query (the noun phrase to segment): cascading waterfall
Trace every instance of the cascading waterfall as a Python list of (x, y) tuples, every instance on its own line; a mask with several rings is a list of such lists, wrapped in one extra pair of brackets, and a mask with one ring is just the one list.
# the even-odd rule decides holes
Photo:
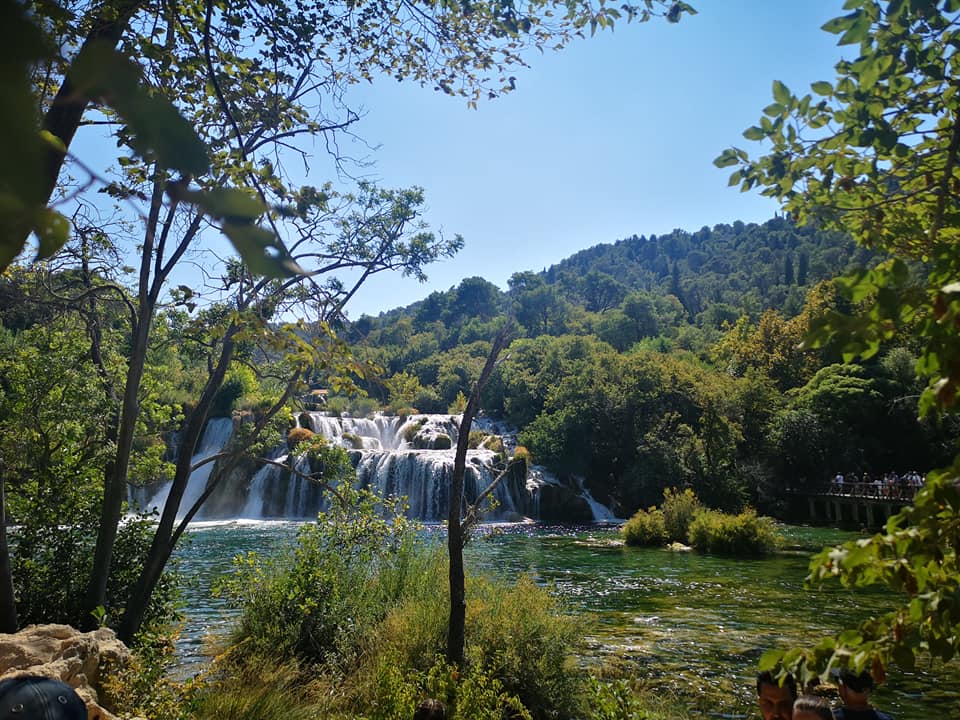
[[(459, 428), (460, 416), (419, 414), (407, 417), (376, 415), (370, 418), (335, 417), (319, 412), (301, 412), (296, 419), (299, 425), (349, 450), (357, 472), (357, 487), (372, 489), (381, 496), (407, 497), (408, 515), (430, 523), (447, 519), (449, 492)], [(267, 458), (271, 462), (226, 476), (198, 515), (198, 519), (311, 519), (326, 506), (322, 487), (297, 473), (309, 476), (310, 470), (306, 457), (292, 457), (295, 472), (290, 472), (287, 448), (282, 446)], [(540, 518), (541, 500), (545, 492), (561, 487), (560, 481), (533, 468), (528, 475), (513, 472), (501, 480), (486, 503), (485, 519), (516, 522), (528, 518)], [(464, 511), (496, 478), (497, 452), (483, 447), (468, 451), (464, 481)], [(232, 420), (219, 418), (210, 420), (194, 460), (195, 464), (224, 448), (232, 430)], [(204, 490), (214, 464), (209, 462), (192, 473), (180, 510), (184, 513)], [(612, 519), (612, 513), (581, 488), (576, 492), (597, 521)], [(498, 427), (478, 422), (476, 426), (500, 436), (510, 450), (514, 443)], [(168, 485), (155, 494), (144, 507), (161, 507), (170, 489)]]
[[(213, 418), (208, 421), (201, 438), (198, 448), (191, 461), (192, 465), (196, 465), (223, 450), (230, 438), (233, 431), (233, 422), (231, 418)], [(191, 474), (180, 504), (178, 516), (184, 515), (200, 497), (205, 490), (207, 482), (214, 467), (215, 462), (208, 462), (198, 468)], [(171, 483), (165, 483), (154, 496), (142, 504), (143, 509), (149, 511), (155, 509), (161, 512), (169, 494)]]

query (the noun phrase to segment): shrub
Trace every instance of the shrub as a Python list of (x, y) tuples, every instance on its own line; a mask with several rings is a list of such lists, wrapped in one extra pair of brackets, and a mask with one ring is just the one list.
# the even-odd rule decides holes
[(296, 427), (289, 431), (287, 438), (287, 446), (290, 451), (295, 451), (302, 442), (309, 440), (315, 436), (315, 433), (308, 428)]
[(446, 434), (440, 434), (435, 437), (433, 444), (433, 449), (440, 450), (446, 450), (452, 448), (452, 440), (450, 436)]
[(345, 432), (342, 435), (342, 439), (348, 443), (352, 449), (363, 449), (363, 442), (361, 437), (353, 433)]
[(682, 491), (674, 488), (666, 488), (664, 492), (664, 500), (661, 506), (664, 522), (668, 536), (668, 540), (689, 543), (688, 531), (690, 524), (697, 513), (702, 510), (702, 506), (695, 493), (689, 488)]
[(758, 517), (754, 509), (748, 509), (740, 514), (731, 515), (712, 510), (703, 510), (697, 514), (689, 528), (690, 543), (698, 550), (711, 553), (739, 555), (761, 555), (775, 552), (782, 542), (771, 519), (767, 517)]
[(471, 430), (469, 434), (468, 445), (468, 449), (478, 449), (488, 437), (488, 433), (481, 430)]
[[(94, 548), (100, 519), (98, 509), (92, 504), (60, 516), (54, 523), (44, 516), (25, 515), (19, 519), (21, 525), (11, 533), (12, 555), (12, 572), (18, 614), (22, 625), (37, 623), (62, 623), (79, 627), (89, 619), (83, 609), (84, 585), (93, 565)], [(153, 515), (139, 514), (119, 526), (113, 553), (113, 564), (106, 588), (107, 601), (102, 623), (114, 628), (120, 617), (120, 612), (137, 580), (153, 538), (155, 519)], [(151, 599), (144, 626), (152, 629), (178, 620), (179, 578), (175, 561), (168, 564)]]
[(647, 510), (638, 510), (624, 525), (621, 532), (626, 544), (632, 546), (659, 546), (665, 544), (670, 539), (666, 528), (664, 514), (662, 510), (652, 507)]
[(523, 460), (527, 466), (531, 465), (533, 462), (533, 457), (529, 449), (524, 446), (517, 446), (514, 451), (513, 459), (518, 460)]
[(420, 419), (405, 426), (403, 433), (403, 439), (408, 443), (414, 443), (417, 435), (420, 431), (425, 423), (425, 419)]
[[(266, 561), (253, 553), (234, 559), (234, 573), (217, 585), (215, 591), (243, 611), (232, 636), (232, 644), (244, 644), (246, 652), (283, 661), (297, 660), (309, 663), (352, 662), (364, 633), (381, 622), (396, 595), (404, 590), (402, 578), (412, 546), (416, 525), (405, 518), (398, 502), (381, 499), (366, 491), (355, 491), (345, 484), (338, 489), (341, 499), (329, 512), (319, 514), (318, 522), (301, 527), (295, 546)], [(377, 510), (383, 505), (392, 518), (383, 518)]]
[(453, 718), (499, 720), (504, 717), (544, 719), (582, 717), (582, 671), (573, 665), (573, 652), (583, 630), (550, 593), (525, 576), (512, 585), (475, 576), (467, 579), (466, 664), (456, 672), (437, 659), (445, 648), (448, 613), (447, 566), (443, 546), (426, 544), (404, 517), (381, 519), (374, 496), (346, 489), (360, 499), (357, 511), (337, 510), (302, 530), (296, 545), (269, 562), (252, 555), (236, 559), (237, 571), (219, 589), (243, 610), (226, 657), (250, 670), (297, 661), (310, 694), (301, 701), (319, 704), (315, 717), (410, 718), (417, 701), (428, 694), (450, 703)]
[(458, 391), (457, 395), (453, 402), (448, 407), (448, 414), (455, 415), (464, 413), (468, 402), (466, 397), (462, 391)]

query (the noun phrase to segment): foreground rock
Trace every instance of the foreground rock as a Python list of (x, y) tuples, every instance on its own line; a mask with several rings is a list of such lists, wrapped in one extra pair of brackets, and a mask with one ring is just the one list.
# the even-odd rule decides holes
[(112, 630), (103, 628), (85, 634), (68, 625), (31, 625), (15, 634), (0, 634), (0, 679), (26, 675), (37, 675), (58, 679), (74, 688), (87, 705), (88, 720), (116, 720), (114, 715), (100, 704), (103, 693), (103, 683), (108, 674), (126, 666), (132, 657), (126, 646), (118, 640)]

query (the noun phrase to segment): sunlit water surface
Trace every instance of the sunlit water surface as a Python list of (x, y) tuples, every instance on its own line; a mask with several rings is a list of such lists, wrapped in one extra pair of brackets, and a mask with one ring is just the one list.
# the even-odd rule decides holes
[[(558, 528), (524, 525), (498, 525), (482, 527), (466, 548), (469, 568), (510, 579), (523, 572), (552, 587), (583, 620), (586, 642), (583, 663), (614, 664), (656, 690), (677, 695), (688, 707), (719, 716), (754, 717), (753, 678), (758, 657), (769, 647), (812, 643), (889, 606), (889, 595), (840, 589), (804, 590), (803, 585), (811, 552), (854, 536), (833, 530), (784, 526), (790, 550), (770, 559), (737, 559), (621, 546), (617, 528)], [(206, 660), (211, 638), (222, 637), (229, 629), (234, 613), (210, 593), (211, 583), (231, 569), (231, 557), (252, 550), (265, 554), (294, 540), (299, 522), (238, 522), (198, 523), (178, 554), (184, 575), (192, 579), (186, 598), (188, 607), (179, 650), (184, 674), (196, 672)], [(900, 720), (960, 716), (960, 672), (954, 664), (949, 672), (940, 663), (909, 673), (892, 670), (889, 681), (875, 692), (874, 703)], [(428, 539), (442, 541), (441, 528), (427, 528)]]

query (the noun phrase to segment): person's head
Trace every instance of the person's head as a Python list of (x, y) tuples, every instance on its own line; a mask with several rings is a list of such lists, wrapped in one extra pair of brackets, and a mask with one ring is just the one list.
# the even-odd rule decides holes
[(873, 688), (873, 680), (870, 672), (855, 673), (849, 670), (844, 670), (839, 674), (838, 691), (844, 705), (853, 708), (863, 708), (869, 706), (869, 695)]
[(797, 692), (795, 679), (790, 675), (785, 676), (782, 685), (770, 672), (766, 671), (757, 675), (757, 688), (758, 700), (763, 720), (792, 720), (792, 711)]
[(833, 720), (833, 712), (828, 702), (819, 696), (813, 695), (801, 695), (794, 701), (793, 708), (792, 720)]
[(35, 676), (21, 676), (0, 681), (0, 720), (87, 720), (87, 712), (85, 704), (74, 689), (62, 682), (50, 678)]
[(436, 699), (429, 698), (420, 702), (415, 711), (414, 716), (414, 720), (446, 720), (447, 716), (445, 707), (443, 703)]

